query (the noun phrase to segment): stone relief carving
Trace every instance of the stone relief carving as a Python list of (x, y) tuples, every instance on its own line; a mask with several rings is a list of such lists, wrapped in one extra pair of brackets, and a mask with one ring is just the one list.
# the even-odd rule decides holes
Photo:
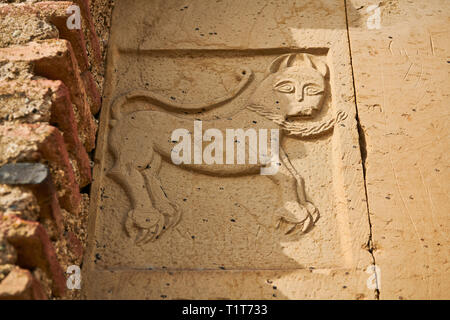
[[(175, 142), (170, 140), (172, 131), (178, 128), (186, 128), (192, 132), (193, 120), (185, 118), (181, 112), (202, 111), (219, 107), (231, 101), (242, 92), (253, 78), (251, 69), (243, 68), (237, 73), (240, 78), (237, 86), (226, 95), (205, 103), (193, 104), (181, 104), (151, 91), (137, 90), (118, 98), (113, 104), (111, 110), (112, 119), (110, 123), (109, 147), (115, 158), (115, 163), (108, 175), (123, 188), (131, 203), (131, 207), (126, 216), (125, 227), (127, 234), (135, 239), (138, 246), (157, 239), (167, 230), (174, 227), (180, 220), (181, 214), (179, 209), (166, 195), (159, 176), (162, 160), (171, 162), (170, 154)], [(327, 65), (309, 54), (302, 54), (285, 54), (278, 57), (270, 64), (262, 81), (257, 87), (245, 107), (239, 110), (230, 117), (203, 121), (203, 131), (213, 127), (222, 130), (230, 128), (280, 129), (280, 141), (285, 136), (304, 138), (314, 137), (331, 131), (336, 123), (346, 118), (344, 111), (338, 111), (332, 116), (317, 123), (299, 122), (295, 119), (313, 119), (321, 109), (324, 101), (328, 71)], [(284, 150), (280, 147), (280, 167), (276, 175), (267, 175), (280, 189), (283, 206), (274, 213), (274, 226), (286, 234), (303, 233), (309, 231), (319, 218), (319, 211), (308, 199), (305, 193), (304, 180), (293, 166)], [(236, 176), (250, 174), (258, 174), (260, 167), (267, 165), (259, 162), (255, 164), (232, 165), (228, 164), (182, 164), (186, 169), (214, 176)], [(144, 110), (125, 110), (124, 105), (133, 101), (140, 101), (144, 106)]]

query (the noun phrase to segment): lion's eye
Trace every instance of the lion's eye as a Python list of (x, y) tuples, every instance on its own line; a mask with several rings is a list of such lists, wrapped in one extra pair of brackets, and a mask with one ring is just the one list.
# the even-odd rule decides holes
[(295, 88), (293, 84), (289, 83), (283, 83), (278, 85), (274, 88), (277, 90), (284, 93), (291, 93), (295, 91)]
[(321, 93), (323, 93), (323, 89), (322, 91), (320, 88), (313, 86), (309, 86), (305, 88), (305, 91), (307, 95), (317, 95)]

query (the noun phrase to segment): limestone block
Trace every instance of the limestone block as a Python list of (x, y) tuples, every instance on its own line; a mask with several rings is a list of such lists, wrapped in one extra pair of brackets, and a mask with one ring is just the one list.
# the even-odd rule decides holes
[[(229, 298), (233, 299), (376, 298), (376, 290), (367, 284), (373, 275), (365, 272), (374, 262), (369, 250), (370, 231), (357, 127), (352, 74), (344, 4), (340, 1), (260, 2), (256, 1), (199, 2), (189, 5), (176, 1), (117, 3), (114, 12), (108, 60), (104, 107), (102, 113), (91, 198), (91, 215), (89, 248), (83, 265), (84, 293), (87, 298), (185, 299)], [(260, 174), (269, 166), (262, 147), (273, 137), (279, 137), (281, 148), (269, 144), (270, 150), (279, 151), (278, 161), (273, 161), (273, 174)], [(203, 152), (212, 149), (213, 140), (225, 144), (228, 129), (248, 131), (250, 136), (230, 135), (229, 145), (210, 154), (217, 160), (210, 162)], [(186, 162), (175, 164), (171, 154), (185, 141)], [(250, 144), (253, 131), (261, 145)], [(260, 157), (253, 162), (250, 155), (257, 149)], [(185, 134), (176, 138), (172, 134), (179, 129)], [(243, 149), (244, 163), (235, 153)]]
[[(358, 111), (365, 148), (366, 183), (372, 229), (373, 253), (381, 275), (380, 299), (448, 299), (450, 290), (448, 237), (450, 208), (448, 200), (450, 175), (448, 156), (449, 144), (449, 115), (448, 110), (450, 93), (449, 78), (450, 74), (448, 53), (450, 49), (449, 24), (450, 3), (446, 1), (390, 1), (379, 4), (371, 1), (353, 0), (348, 3), (350, 28), (349, 29)], [(377, 6), (380, 14), (379, 28), (368, 29), (367, 22), (375, 13)], [(369, 5), (375, 5), (370, 11)]]

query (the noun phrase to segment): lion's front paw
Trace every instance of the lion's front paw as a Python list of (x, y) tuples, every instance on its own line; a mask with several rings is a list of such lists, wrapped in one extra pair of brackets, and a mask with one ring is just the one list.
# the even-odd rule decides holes
[(320, 216), (319, 211), (316, 206), (315, 206), (310, 202), (307, 201), (305, 204), (305, 207), (309, 214), (312, 218), (314, 224), (319, 220)]
[(319, 215), (317, 208), (315, 206), (308, 202), (304, 205), (297, 202), (287, 202), (284, 207), (279, 210), (276, 215), (276, 228), (282, 230), (283, 234), (287, 235), (300, 234), (306, 233), (314, 224), (317, 220)]
[(313, 220), (311, 216), (308, 216), (305, 220), (301, 222), (297, 222), (289, 221), (281, 217), (278, 221), (277, 224), (277, 229), (280, 229), (284, 235), (290, 235), (303, 234), (307, 232), (314, 224)]
[(164, 216), (157, 210), (153, 208), (149, 209), (134, 209), (129, 211), (125, 223), (125, 228), (129, 237), (135, 239), (135, 244), (140, 245), (156, 240), (161, 234), (165, 228), (164, 221)]

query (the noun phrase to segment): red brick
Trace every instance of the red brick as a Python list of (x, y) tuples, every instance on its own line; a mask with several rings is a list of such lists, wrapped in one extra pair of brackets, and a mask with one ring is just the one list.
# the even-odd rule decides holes
[(89, 101), (91, 106), (91, 110), (92, 114), (96, 114), (99, 112), (101, 105), (101, 97), (99, 92), (97, 88), (97, 84), (94, 79), (91, 72), (89, 71), (84, 71), (81, 75), (81, 77), (84, 83), (86, 90), (89, 94)]
[(94, 54), (97, 63), (101, 63), (102, 59), (100, 47), (100, 43), (96, 32), (93, 20), (91, 15), (90, 8), (90, 1), (88, 0), (75, 0), (74, 2), (78, 4), (80, 7), (82, 16), (83, 16), (89, 30), (89, 38)]
[[(70, 231), (66, 231), (66, 229), (68, 222), (64, 220), (55, 189), (50, 177), (47, 180), (40, 184), (36, 185), (30, 185), (29, 188), (31, 189), (37, 200), (40, 210), (39, 216), (40, 216), (39, 222), (44, 226), (52, 240), (56, 240), (56, 238), (62, 239), (64, 238), (69, 250), (79, 259), (81, 259), (83, 255), (83, 247), (80, 241), (76, 235)], [(49, 229), (53, 232), (50, 234)]]
[[(33, 4), (28, 3), (12, 4), (0, 7), (0, 19), (10, 24), (4, 28), (15, 28), (8, 30), (4, 30), (0, 33), (1, 37), (8, 37), (5, 31), (10, 33), (19, 31), (21, 36), (11, 37), (10, 43), (4, 43), (7, 45), (15, 45), (24, 44), (33, 40), (41, 40), (55, 38), (59, 37), (68, 40), (71, 44), (74, 50), (80, 69), (83, 71), (88, 69), (88, 61), (85, 42), (83, 32), (77, 29), (67, 29), (66, 22), (70, 15), (66, 9), (74, 4), (71, 2), (41, 2)], [(27, 19), (31, 20), (35, 19), (41, 22), (38, 26), (34, 26), (14, 24), (14, 20), (18, 20)], [(48, 22), (55, 26), (58, 32), (52, 33), (43, 31), (43, 22)]]
[[(0, 7), (0, 47), (4, 47), (12, 45), (22, 45), (33, 40), (41, 40), (55, 38), (60, 38), (68, 40), (71, 43), (81, 74), (88, 70), (89, 64), (86, 45), (82, 29), (68, 29), (67, 24), (68, 19), (72, 14), (66, 10), (75, 3), (66, 1), (39, 2), (32, 4), (13, 4)], [(97, 85), (92, 86), (89, 78), (83, 77), (87, 92), (88, 97), (92, 104), (92, 110), (99, 110), (101, 101), (98, 99), (99, 95)]]
[(17, 253), (17, 263), (20, 267), (29, 269), (38, 268), (44, 270), (52, 281), (52, 291), (55, 296), (63, 296), (66, 288), (65, 277), (62, 269), (57, 259), (56, 253), (52, 243), (47, 233), (40, 223), (34, 222), (26, 221), (14, 216), (3, 216), (0, 226), (0, 230), (5, 236), (8, 242), (13, 245)]
[(31, 42), (21, 46), (13, 46), (0, 49), (0, 63), (15, 62), (26, 62), (34, 64), (34, 73), (52, 80), (60, 80), (69, 88), (71, 101), (76, 105), (75, 115), (78, 123), (78, 130), (83, 143), (88, 152), (94, 148), (95, 144), (96, 124), (91, 112), (84, 84), (80, 75), (80, 71), (69, 42), (65, 40), (42, 40), (44, 41)]
[(10, 162), (40, 162), (45, 163), (49, 166), (52, 178), (57, 188), (59, 200), (63, 208), (74, 214), (79, 214), (81, 197), (72, 166), (62, 137), (58, 129), (46, 124), (20, 124), (6, 123), (0, 126), (0, 166)]
[(56, 81), (41, 79), (37, 80), (27, 80), (5, 81), (0, 83), (0, 103), (3, 107), (0, 110), (0, 125), (7, 121), (17, 123), (26, 123), (49, 122), (53, 125), (57, 126), (64, 134), (64, 138), (70, 158), (76, 162), (76, 173), (77, 181), (81, 187), (85, 186), (91, 182), (91, 172), (90, 161), (86, 151), (80, 141), (76, 122), (69, 92), (65, 85), (60, 81)]
[(0, 184), (0, 217), (4, 215), (19, 215), (22, 219), (35, 221), (39, 219), (39, 214), (40, 208), (37, 200), (32, 191), (29, 187), (25, 186), (15, 186)]
[[(4, 185), (0, 184), (0, 216), (10, 216), (14, 215), (23, 220), (34, 221), (39, 221), (43, 226), (52, 240), (64, 239), (70, 251), (74, 254), (76, 258), (81, 258), (83, 254), (83, 248), (81, 243), (77, 236), (72, 232), (65, 229), (71, 221), (65, 221), (59, 203), (56, 190), (49, 176), (44, 182), (34, 185)], [(2, 263), (1, 254), (0, 255), (0, 264)]]
[[(89, 65), (88, 60), (86, 44), (82, 30), (72, 29), (67, 28), (67, 19), (70, 17), (71, 13), (67, 13), (67, 9), (75, 3), (73, 2), (63, 1), (59, 2), (49, 1), (35, 3), (33, 6), (39, 13), (47, 18), (50, 22), (56, 26), (60, 34), (60, 38), (68, 40), (71, 44), (78, 61), (80, 69), (88, 97), (91, 104), (91, 110), (93, 114), (96, 114), (99, 110), (101, 106), (101, 100), (97, 85), (93, 80), (92, 76), (88, 70)], [(93, 48), (97, 63), (101, 63), (100, 47), (98, 39), (89, 9), (89, 3), (86, 8), (88, 12), (84, 12), (84, 4), (78, 1), (84, 22), (88, 25), (90, 37), (90, 43)]]
[(33, 276), (30, 271), (22, 269), (18, 267), (14, 267), (2, 282), (0, 282), (0, 300), (46, 300), (47, 298), (40, 284)]

